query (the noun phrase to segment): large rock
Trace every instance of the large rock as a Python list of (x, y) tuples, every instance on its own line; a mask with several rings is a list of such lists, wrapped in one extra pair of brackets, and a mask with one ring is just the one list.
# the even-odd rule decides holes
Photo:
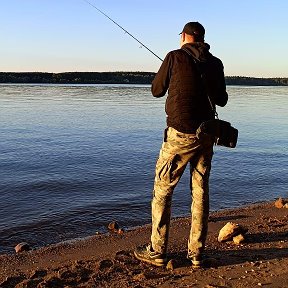
[(218, 237), (218, 241), (221, 242), (228, 241), (232, 240), (234, 236), (236, 236), (240, 234), (245, 234), (248, 230), (240, 225), (232, 222), (228, 222), (220, 231)]

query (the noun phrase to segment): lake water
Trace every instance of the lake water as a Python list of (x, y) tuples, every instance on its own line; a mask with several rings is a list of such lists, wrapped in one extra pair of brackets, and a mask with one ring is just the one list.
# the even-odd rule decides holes
[[(154, 168), (162, 141), (162, 132), (165, 127), (164, 98), (158, 99), (151, 97), (150, 86), (124, 85), (0, 85), (0, 253), (11, 252), (17, 243), (25, 241), (36, 247), (106, 231), (107, 224), (113, 220), (117, 220), (121, 227), (129, 228), (150, 222), (150, 204), (154, 174)], [(245, 204), (282, 197), (288, 197), (287, 180), (288, 154), (287, 148), (288, 102), (288, 87), (244, 87), (228, 86), (229, 100), (227, 106), (218, 110), (220, 118), (230, 121), (240, 131), (237, 149), (215, 147), (211, 180), (211, 210), (234, 207)], [(173, 217), (188, 216), (190, 212), (189, 171), (187, 170), (174, 192), (172, 211)]]

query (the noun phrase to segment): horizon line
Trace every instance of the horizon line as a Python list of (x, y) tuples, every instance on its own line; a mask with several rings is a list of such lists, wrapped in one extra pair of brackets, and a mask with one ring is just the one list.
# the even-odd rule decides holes
[[(75, 73), (151, 73), (155, 74), (158, 72), (146, 71), (74, 71), (56, 72), (52, 72), (32, 71), (0, 71), (0, 73), (33, 73), (52, 74), (56, 74)], [(254, 76), (234, 75), (225, 75), (225, 77), (238, 77), (253, 78), (257, 78), (264, 79), (262, 78), (268, 79), (272, 78), (283, 79), (288, 78), (288, 76)]]

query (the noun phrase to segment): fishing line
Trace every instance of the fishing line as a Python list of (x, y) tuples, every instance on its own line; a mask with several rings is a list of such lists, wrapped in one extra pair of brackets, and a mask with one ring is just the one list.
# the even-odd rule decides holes
[(160, 60), (163, 61), (161, 58), (145, 45), (130, 33), (115, 21), (110, 17), (98, 8), (93, 4), (87, 0), (82, 0), (85, 2), (95, 9), (111, 21), (120, 28), (126, 33), (140, 44)]

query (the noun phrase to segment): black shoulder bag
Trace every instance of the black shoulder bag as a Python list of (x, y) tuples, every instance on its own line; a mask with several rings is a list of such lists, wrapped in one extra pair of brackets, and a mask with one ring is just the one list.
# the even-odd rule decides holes
[[(209, 120), (201, 123), (196, 132), (196, 136), (200, 137), (205, 134), (213, 137), (215, 145), (226, 146), (224, 147), (234, 148), (236, 147), (238, 136), (238, 131), (236, 128), (232, 127), (230, 123), (226, 121), (219, 119), (218, 114), (215, 107), (212, 102), (208, 94), (206, 92), (211, 108), (215, 115), (216, 119)], [(204, 88), (204, 91), (207, 91), (203, 79), (205, 75), (200, 68), (198, 61), (192, 54), (188, 49), (182, 48), (183, 50), (191, 56), (193, 60), (196, 65), (197, 69), (200, 74), (202, 80), (202, 84)]]

